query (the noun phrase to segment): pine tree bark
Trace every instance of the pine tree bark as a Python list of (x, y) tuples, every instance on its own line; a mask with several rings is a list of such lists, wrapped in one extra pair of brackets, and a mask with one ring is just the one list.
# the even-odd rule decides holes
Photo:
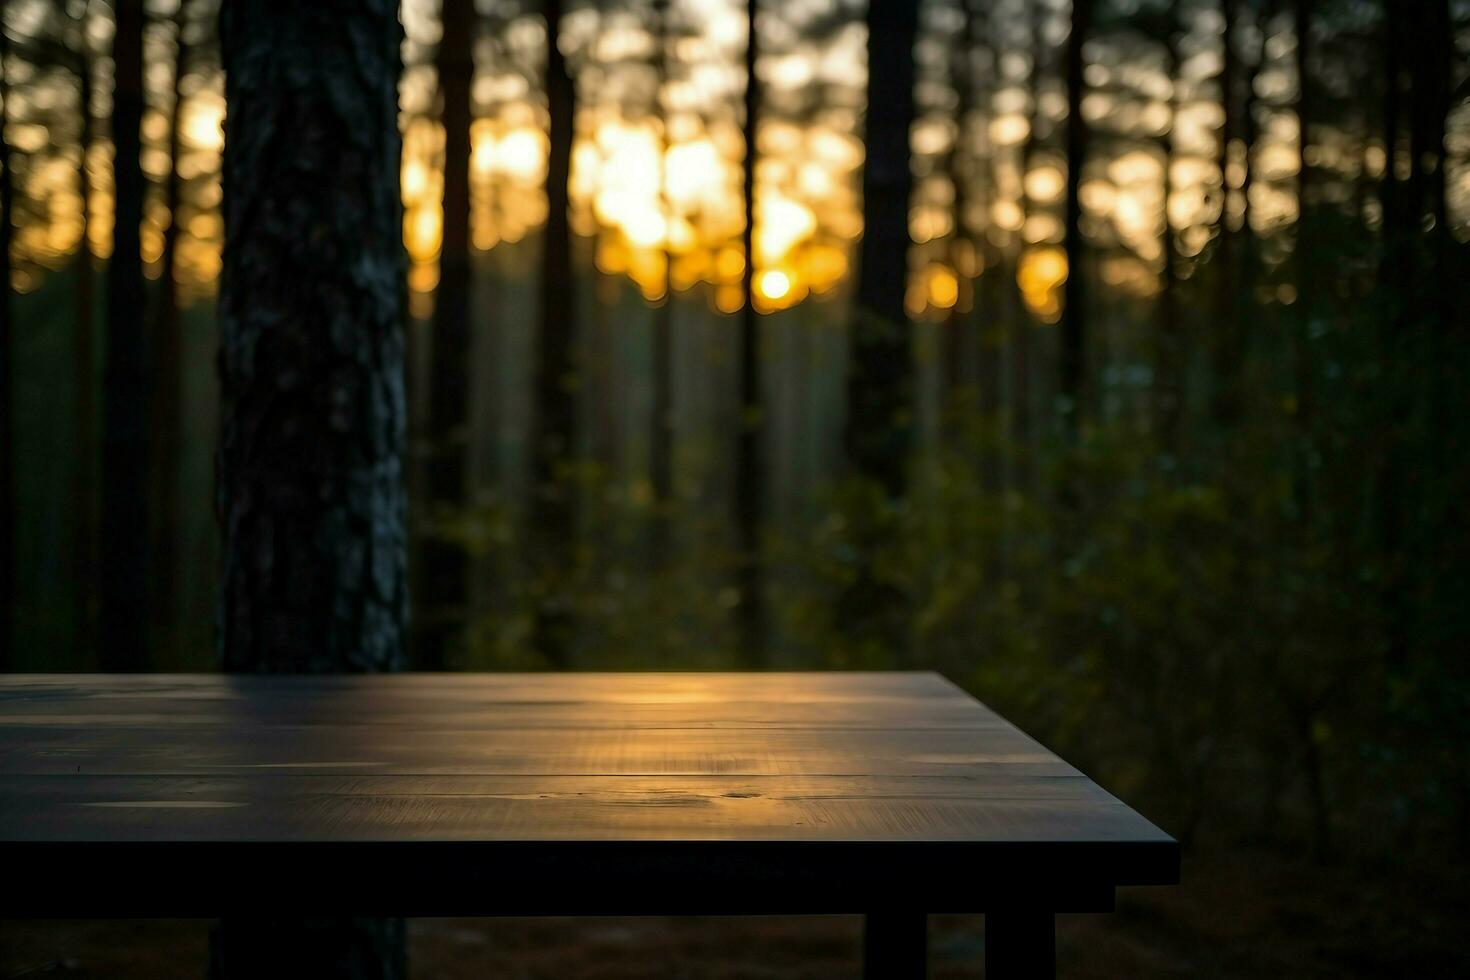
[[(431, 518), (465, 508), (468, 436), (471, 265), (469, 180), (476, 15), (473, 0), (444, 0), (442, 33), (437, 61), (445, 140), (441, 274), (435, 301), (432, 341), (428, 436), (430, 451), (426, 488)], [(464, 547), (432, 531), (424, 536), (420, 608), (424, 611), (418, 630), (418, 666), (439, 670), (447, 666), (465, 627), (468, 598), (468, 561)]]
[(107, 333), (104, 381), (103, 469), (100, 662), (105, 671), (143, 670), (146, 666), (150, 575), (148, 522), (147, 359), (140, 235), (144, 186), (140, 160), (144, 10), (141, 0), (118, 0), (115, 6), (113, 119), (115, 211), (112, 251), (107, 276)]
[(219, 500), (225, 535), (220, 644), (226, 669), (261, 672), (377, 671), (402, 667), (407, 596), (402, 455), (405, 437), (404, 344), (399, 301), (403, 269), (398, 182), (401, 148), (396, 118), (400, 28), (393, 0), (331, 0), (309, 5), (232, 0), (223, 7), (221, 24), (229, 106), (224, 164), (226, 249), (220, 303), (224, 407)]
[(1080, 189), (1090, 141), (1090, 133), (1081, 109), (1086, 89), (1084, 48), (1091, 31), (1093, 0), (1073, 0), (1070, 25), (1065, 54), (1065, 76), (1067, 107), (1066, 134), (1066, 185), (1064, 227), (1067, 276), (1065, 284), (1060, 356), (1060, 393), (1062, 397), (1062, 422), (1065, 430), (1073, 434), (1079, 428), (1083, 411), (1087, 329), (1087, 271), (1085, 261), (1087, 249), (1082, 231)]
[(845, 442), (853, 471), (878, 483), (891, 498), (903, 492), (912, 437), (914, 370), (905, 298), (909, 244), (908, 217), (912, 185), (908, 139), (914, 116), (914, 45), (917, 29), (917, 4), (905, 2), (872, 3), (868, 10), (867, 156), (863, 174), (864, 232), (860, 244), (855, 317), (851, 339)]
[(747, 40), (745, 55), (746, 80), (743, 127), (745, 154), (742, 186), (744, 214), (742, 245), (744, 260), (741, 286), (743, 299), (739, 327), (739, 393), (735, 501), (739, 635), (743, 663), (754, 670), (768, 665), (764, 647), (765, 620), (761, 528), (763, 517), (763, 478), (761, 380), (759, 317), (755, 304), (755, 174), (758, 157), (758, 132), (761, 98), (757, 66), (759, 57), (758, 0), (746, 0)]
[[(400, 30), (395, 0), (322, 0), (308, 5), (279, 0), (226, 0), (220, 16), (227, 105), (224, 181), (225, 258), (220, 297), (223, 414), (219, 506), (225, 535), (219, 650), (226, 670), (245, 672), (365, 672), (402, 668), (407, 611), (404, 346), (400, 309), (404, 270), (399, 189), (401, 146), (397, 118)], [(238, 918), (221, 921), (212, 940), (211, 975), (230, 980), (275, 975), (288, 962), (293, 973), (335, 980), (402, 980), (407, 973), (402, 919), (275, 920)]]
[(573, 629), (571, 609), (558, 577), (566, 573), (574, 556), (575, 502), (572, 481), (566, 470), (573, 450), (576, 386), (574, 348), (576, 337), (572, 316), (571, 232), (569, 222), (569, 183), (575, 107), (575, 87), (558, 44), (563, 18), (563, 0), (547, 0), (545, 10), (547, 33), (546, 83), (549, 113), (549, 152), (546, 190), (548, 213), (543, 255), (539, 344), (537, 353), (532, 524), (532, 561), (542, 582), (552, 579), (552, 586), (542, 590), (534, 616), (533, 643), (552, 666), (568, 665)]

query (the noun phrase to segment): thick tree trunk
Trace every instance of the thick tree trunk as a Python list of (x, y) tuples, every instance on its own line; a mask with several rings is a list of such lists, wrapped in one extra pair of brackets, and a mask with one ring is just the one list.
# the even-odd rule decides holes
[(743, 128), (745, 155), (743, 171), (743, 202), (744, 206), (742, 292), (743, 299), (739, 327), (739, 407), (735, 499), (739, 633), (743, 663), (755, 670), (767, 665), (764, 647), (765, 614), (762, 569), (763, 460), (759, 319), (754, 300), (755, 264), (755, 173), (758, 156), (758, 128), (761, 96), (757, 68), (759, 55), (758, 0), (747, 0), (747, 45), (745, 53), (746, 81)]
[(542, 268), (540, 332), (536, 369), (536, 404), (532, 516), (533, 564), (555, 581), (539, 596), (532, 642), (552, 666), (568, 665), (573, 627), (570, 604), (559, 586), (574, 556), (575, 504), (571, 475), (566, 472), (573, 448), (576, 393), (571, 255), (571, 236), (568, 213), (570, 165), (574, 131), (575, 87), (558, 44), (563, 16), (563, 0), (547, 0), (545, 11), (547, 26), (546, 82), (549, 113), (549, 154), (546, 190), (548, 209)]
[(179, 519), (179, 472), (182, 441), (182, 348), (177, 253), (183, 185), (179, 164), (182, 150), (181, 129), (184, 98), (182, 83), (187, 67), (188, 50), (185, 35), (190, 3), (181, 2), (175, 16), (176, 43), (169, 131), (170, 167), (165, 192), (169, 221), (164, 233), (162, 260), (163, 287), (152, 348), (150, 454), (154, 511), (150, 553), (153, 557), (152, 610), (157, 637), (167, 636), (176, 608)]
[(0, 24), (0, 672), (12, 668), (11, 648), (15, 602), (15, 459), (13, 433), (14, 343), (11, 310), (11, 248), (14, 192), (11, 154), (7, 129), (10, 112), (11, 90), (7, 73), (10, 51), (8, 35)]
[[(220, 23), (228, 105), (224, 167), (226, 249), (220, 300), (223, 411), (219, 506), (225, 533), (219, 636), (225, 669), (249, 672), (389, 671), (403, 666), (407, 592), (403, 451), (405, 442), (404, 339), (400, 313), (404, 267), (399, 190), (401, 147), (397, 118), (400, 28), (395, 0), (323, 0), (310, 4), (225, 0)], [(406, 975), (403, 921), (346, 918), (302, 921), (231, 919), (220, 923), (214, 938), (210, 970), (216, 978), (254, 978), (289, 971), (334, 980), (400, 980)]]
[(1073, 0), (1065, 57), (1065, 78), (1068, 113), (1066, 123), (1066, 194), (1064, 228), (1067, 264), (1060, 350), (1060, 389), (1064, 430), (1075, 433), (1079, 426), (1083, 410), (1087, 330), (1086, 247), (1081, 226), (1082, 211), (1079, 192), (1089, 144), (1089, 131), (1081, 110), (1086, 87), (1084, 75), (1084, 47), (1090, 33), (1093, 10), (1092, 0)]
[(401, 150), (396, 117), (400, 27), (393, 0), (333, 0), (307, 5), (230, 0), (221, 19), (228, 106), (224, 167), (226, 248), (220, 304), (224, 409), (219, 500), (225, 534), (220, 643), (226, 669), (246, 671), (373, 671), (402, 667), (406, 601), (403, 454), (405, 424), (403, 341), (399, 299), (403, 266), (398, 178)]
[[(435, 298), (429, 397), (429, 462), (426, 484), (430, 518), (444, 517), (465, 507), (468, 436), (468, 380), (471, 284), (469, 167), (476, 16), (473, 0), (443, 0), (443, 30), (437, 60), (445, 140), (441, 277)], [(436, 670), (447, 666), (464, 630), (468, 598), (468, 561), (464, 547), (431, 529), (423, 541), (418, 666)]]
[(403, 919), (354, 918), (299, 920), (263, 919), (226, 919), (218, 923), (211, 934), (209, 980), (260, 980), (271, 977), (290, 976), (326, 980), (408, 980), (406, 927)]
[(853, 471), (880, 484), (891, 498), (902, 494), (912, 438), (914, 370), (905, 300), (909, 244), (908, 215), (912, 184), (908, 138), (914, 116), (914, 45), (917, 28), (917, 4), (904, 2), (872, 3), (868, 10), (867, 157), (863, 175), (864, 231), (860, 246), (855, 318), (851, 340), (845, 443)]
[(148, 523), (147, 360), (140, 236), (144, 182), (140, 161), (144, 12), (141, 0), (120, 0), (116, 3), (115, 64), (112, 128), (114, 148), (115, 220), (107, 280), (107, 328), (104, 401), (103, 475), (100, 663), (105, 670), (142, 670), (146, 667), (150, 572)]

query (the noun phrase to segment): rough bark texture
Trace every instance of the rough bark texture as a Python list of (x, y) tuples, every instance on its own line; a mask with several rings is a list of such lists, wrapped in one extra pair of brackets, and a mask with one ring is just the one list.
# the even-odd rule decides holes
[(141, 0), (118, 0), (114, 41), (115, 80), (112, 125), (114, 147), (115, 221), (107, 281), (107, 330), (104, 396), (103, 475), (100, 662), (104, 670), (142, 670), (146, 665), (149, 581), (150, 577), (148, 526), (147, 365), (140, 235), (144, 182), (140, 161), (144, 12)]
[(745, 54), (747, 85), (745, 90), (743, 131), (745, 151), (743, 179), (744, 224), (741, 241), (745, 260), (742, 276), (743, 304), (740, 315), (739, 336), (740, 394), (737, 445), (735, 501), (737, 540), (737, 574), (739, 633), (743, 663), (752, 668), (765, 667), (764, 634), (765, 613), (761, 553), (762, 496), (763, 478), (761, 388), (759, 344), (759, 320), (754, 301), (755, 247), (755, 177), (760, 101), (760, 89), (756, 69), (759, 53), (758, 0), (747, 0), (747, 46)]
[[(395, 0), (323, 0), (309, 5), (280, 0), (225, 0), (220, 23), (228, 105), (224, 174), (226, 248), (220, 302), (223, 414), (219, 506), (225, 533), (220, 642), (225, 669), (248, 672), (380, 671), (403, 667), (407, 604), (406, 505), (402, 461), (405, 440), (404, 341), (400, 316), (403, 277), (397, 103), (401, 32)], [(401, 980), (407, 976), (404, 922), (400, 919), (236, 920), (223, 920), (214, 931), (210, 965), (213, 978), (257, 978), (282, 972), (331, 980)]]
[[(473, 0), (444, 0), (442, 36), (437, 61), (445, 141), (441, 278), (435, 297), (429, 400), (429, 461), (426, 486), (430, 514), (445, 514), (464, 508), (468, 427), (469, 302), (471, 289), (469, 164), (470, 160), (471, 94), (476, 20)], [(447, 667), (465, 622), (468, 593), (468, 563), (465, 548), (439, 534), (429, 533), (424, 538), (417, 657), (418, 666), (433, 669)]]
[(867, 157), (863, 175), (864, 231), (860, 246), (855, 318), (851, 342), (846, 429), (847, 453), (856, 472), (879, 482), (892, 497), (901, 494), (912, 436), (914, 368), (904, 298), (907, 280), (908, 214), (912, 183), (909, 156), (909, 134), (914, 116), (914, 44), (917, 28), (917, 3), (894, 2), (870, 4), (868, 14)]
[(1086, 88), (1084, 76), (1084, 47), (1091, 29), (1093, 10), (1092, 0), (1073, 0), (1070, 26), (1065, 55), (1065, 74), (1068, 111), (1065, 130), (1066, 162), (1065, 247), (1068, 270), (1065, 285), (1060, 354), (1060, 388), (1063, 425), (1069, 431), (1074, 431), (1081, 422), (1086, 353), (1087, 271), (1085, 265), (1086, 244), (1081, 229), (1082, 212), (1079, 193), (1089, 145), (1089, 130), (1080, 110)]
[(6, 132), (9, 115), (11, 91), (6, 73), (10, 54), (8, 36), (0, 23), (0, 671), (10, 669), (13, 614), (15, 598), (14, 528), (15, 524), (13, 414), (13, 354), (14, 348), (10, 305), (11, 262), (10, 258), (13, 200), (11, 154)]
[[(546, 82), (549, 114), (549, 156), (546, 188), (548, 215), (543, 254), (540, 330), (536, 369), (536, 402), (532, 518), (536, 542), (533, 560), (548, 574), (564, 574), (571, 561), (575, 503), (567, 467), (573, 447), (576, 379), (573, 352), (575, 333), (572, 317), (571, 235), (568, 214), (568, 195), (575, 106), (574, 85), (557, 43), (562, 23), (563, 0), (547, 0), (545, 11), (547, 26)], [(566, 666), (571, 651), (572, 617), (560, 588), (543, 589), (536, 612), (533, 643), (551, 665)]]
[(228, 670), (267, 672), (372, 671), (402, 667), (407, 597), (403, 452), (405, 437), (404, 348), (399, 299), (403, 273), (398, 175), (401, 155), (396, 96), (401, 30), (393, 0), (335, 0), (306, 5), (238, 0), (223, 7), (221, 26), (228, 106), (224, 168), (226, 249), (221, 294), (223, 420), (219, 504), (225, 535), (220, 641), (223, 663)]

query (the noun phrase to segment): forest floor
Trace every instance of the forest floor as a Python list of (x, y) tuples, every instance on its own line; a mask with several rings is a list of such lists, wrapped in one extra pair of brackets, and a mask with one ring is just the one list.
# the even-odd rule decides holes
[[(1239, 847), (1186, 857), (1182, 887), (1122, 889), (1113, 914), (1061, 916), (1058, 925), (1058, 976), (1066, 978), (1234, 978), (1470, 977), (1470, 888), (1447, 868), (1436, 873), (1315, 863), (1303, 855)], [(420, 919), (411, 921), (411, 969), (414, 980), (724, 980), (859, 977), (860, 918), (830, 917), (507, 919)], [(201, 920), (94, 921), (8, 920), (0, 922), (0, 978), (47, 977), (171, 980), (199, 980), (203, 973), (210, 924)], [(931, 925), (931, 975), (936, 980), (984, 977), (984, 922), (981, 916), (936, 916)]]

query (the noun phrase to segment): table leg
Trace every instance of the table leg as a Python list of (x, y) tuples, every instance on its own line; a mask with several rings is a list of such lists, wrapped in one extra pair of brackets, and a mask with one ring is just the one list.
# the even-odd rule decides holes
[(985, 914), (986, 980), (1055, 980), (1055, 931), (1053, 914), (1034, 912), (998, 912)]
[(927, 973), (927, 914), (910, 912), (870, 914), (865, 917), (863, 939), (864, 980), (925, 980)]

